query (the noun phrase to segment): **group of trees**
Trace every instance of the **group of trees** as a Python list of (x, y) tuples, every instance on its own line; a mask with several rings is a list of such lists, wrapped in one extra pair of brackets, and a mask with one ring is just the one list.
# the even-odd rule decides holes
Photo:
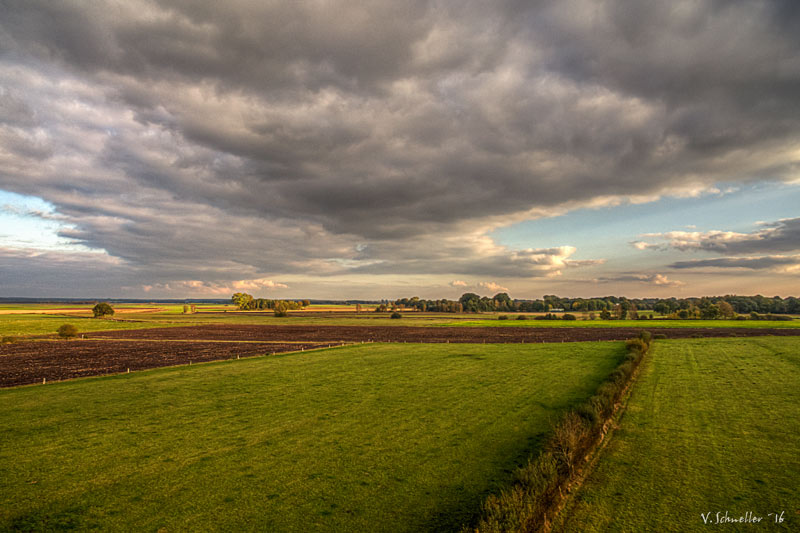
[(311, 305), (309, 300), (296, 301), (288, 300), (273, 300), (269, 299), (255, 298), (251, 295), (246, 293), (235, 293), (231, 298), (232, 302), (241, 310), (273, 310), (277, 313), (284, 313), (289, 310), (298, 310)]
[(660, 299), (656, 298), (630, 299), (624, 297), (608, 296), (600, 298), (564, 298), (553, 295), (545, 295), (542, 300), (512, 300), (507, 293), (499, 293), (490, 298), (471, 293), (465, 293), (457, 301), (447, 300), (427, 300), (416, 297), (399, 299), (390, 304), (382, 303), (375, 311), (384, 311), (400, 309), (415, 309), (419, 311), (440, 312), (540, 312), (563, 311), (599, 312), (600, 318), (638, 318), (642, 311), (648, 311), (677, 318), (731, 318), (738, 314), (800, 314), (800, 299), (793, 297), (736, 296), (732, 295), (717, 297)]
[(419, 311), (436, 312), (444, 312), (459, 313), (464, 311), (463, 306), (459, 301), (451, 301), (446, 299), (434, 300), (425, 300), (417, 297), (400, 299), (392, 303), (382, 303), (375, 309), (377, 312), (401, 309), (415, 309)]

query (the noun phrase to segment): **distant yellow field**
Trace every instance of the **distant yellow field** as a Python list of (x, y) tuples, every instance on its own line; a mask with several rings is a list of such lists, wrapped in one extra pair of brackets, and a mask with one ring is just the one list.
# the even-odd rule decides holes
[[(306, 307), (301, 310), (304, 312), (356, 312), (356, 305), (339, 305), (313, 305)], [(367, 306), (363, 306), (362, 311), (366, 310)], [(374, 306), (370, 306), (369, 309), (370, 310), (374, 309)]]

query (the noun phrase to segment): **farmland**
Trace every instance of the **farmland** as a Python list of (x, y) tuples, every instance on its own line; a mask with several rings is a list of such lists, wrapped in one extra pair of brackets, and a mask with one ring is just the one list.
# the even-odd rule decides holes
[(64, 305), (23, 304), (0, 306), (0, 336), (52, 335), (60, 325), (66, 322), (74, 324), (82, 333), (109, 330), (124, 330), (204, 325), (294, 325), (317, 326), (393, 326), (505, 328), (600, 328), (645, 329), (666, 328), (732, 328), (744, 330), (761, 329), (800, 329), (800, 320), (668, 320), (664, 319), (642, 320), (534, 320), (529, 313), (526, 320), (517, 320), (518, 315), (510, 314), (508, 320), (499, 320), (497, 313), (427, 313), (402, 311), (402, 319), (391, 319), (388, 313), (378, 313), (371, 311), (356, 313), (348, 306), (313, 306), (301, 311), (290, 311), (288, 317), (275, 317), (272, 312), (256, 311), (237, 311), (234, 306), (212, 305), (198, 305), (196, 313), (184, 314), (182, 305), (123, 305), (130, 313), (123, 312), (110, 319), (93, 319), (90, 305)]
[[(566, 511), (557, 531), (693, 531), (711, 528), (729, 531), (797, 531), (800, 515), (800, 462), (800, 342), (794, 338), (660, 341), (634, 389), (620, 427), (598, 461), (597, 466)], [(749, 512), (764, 519), (761, 523), (717, 524), (717, 513), (723, 516), (736, 519)], [(784, 523), (776, 525), (774, 514), (783, 512)], [(710, 513), (708, 526), (701, 515)]]
[[(453, 531), (474, 519), (487, 495), (510, 485), (516, 467), (540, 451), (555, 419), (588, 397), (622, 357), (622, 340), (637, 336), (644, 327), (663, 336), (645, 364), (619, 428), (596, 459), (596, 467), (556, 522), (557, 531), (693, 530), (680, 517), (699, 519), (699, 512), (797, 510), (798, 493), (788, 481), (800, 475), (792, 459), (797, 456), (800, 321), (668, 320), (499, 320), (492, 314), (406, 313), (400, 321), (380, 313), (324, 308), (279, 318), (268, 312), (240, 312), (224, 306), (198, 307), (198, 313), (184, 314), (181, 306), (141, 307), (139, 313), (95, 320), (86, 307), (55, 315), (50, 308), (10, 307), (0, 314), (0, 332), (22, 336), (0, 347), (0, 388), (48, 382), (44, 385), (0, 390), (0, 439), (11, 444), (0, 451), (0, 529), (196, 529)], [(69, 321), (79, 328), (80, 338), (66, 341), (52, 335), (58, 326)], [(161, 511), (163, 500), (175, 507)]]
[[(0, 387), (35, 383), (165, 366), (219, 360), (247, 356), (279, 353), (347, 343), (399, 342), (406, 343), (553, 343), (622, 340), (637, 336), (641, 330), (632, 328), (436, 328), (400, 326), (256, 325), (230, 325), (211, 324), (200, 326), (159, 328), (90, 332), (82, 335), (85, 339), (61, 341), (51, 339), (0, 345)], [(800, 329), (771, 330), (765, 329), (746, 330), (723, 328), (677, 328), (664, 331), (668, 338), (763, 336), (767, 335), (800, 336)]]
[(87, 341), (29, 342), (0, 346), (0, 387), (5, 387), (125, 372), (183, 364), (188, 364), (267, 354), (306, 350), (329, 345), (318, 343), (278, 342), (270, 343), (226, 342), (171, 342), (167, 343), (155, 341)]
[[(359, 342), (363, 341), (384, 342), (486, 342), (491, 343), (560, 342), (611, 340), (622, 340), (636, 336), (643, 328), (464, 328), (448, 327), (434, 328), (399, 326), (390, 327), (378, 326), (275, 325), (271, 326), (257, 325), (209, 325), (201, 327), (195, 327), (99, 332), (89, 335), (93, 338), (144, 339), (182, 339), (274, 341), (291, 339), (297, 341), (344, 341)], [(774, 329), (688, 328), (674, 328), (661, 333), (671, 338), (771, 335), (800, 336), (800, 329)]]
[(537, 448), (553, 417), (588, 396), (622, 357), (621, 343), (600, 343), (519, 345), (429, 344), (376, 344), (172, 368), (0, 391), (0, 430), (4, 444), (0, 454), (0, 529), (99, 528), (117, 530), (197, 529), (306, 531), (310, 529), (390, 531), (453, 530), (473, 517), (486, 495), (507, 483), (514, 467)]
[(593, 328), (643, 328), (647, 329), (656, 328), (722, 328), (749, 329), (781, 329), (800, 328), (800, 320), (795, 319), (782, 321), (770, 320), (708, 320), (694, 319), (690, 320), (670, 319), (636, 320), (577, 320), (573, 321), (555, 320), (498, 320), (494, 317), (490, 319), (483, 318), (479, 319), (469, 318), (459, 321), (445, 322), (440, 326), (479, 327), (510, 327), (551, 328), (555, 327), (566, 328), (584, 327)]

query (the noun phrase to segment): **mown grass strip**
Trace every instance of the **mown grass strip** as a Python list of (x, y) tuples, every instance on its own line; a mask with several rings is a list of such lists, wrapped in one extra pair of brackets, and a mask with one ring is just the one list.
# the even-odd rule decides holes
[[(623, 418), (596, 466), (554, 527), (554, 532), (701, 531), (800, 531), (800, 403), (800, 339), (773, 337), (754, 338), (659, 341), (636, 382)], [(748, 515), (759, 522), (732, 523), (723, 521)]]

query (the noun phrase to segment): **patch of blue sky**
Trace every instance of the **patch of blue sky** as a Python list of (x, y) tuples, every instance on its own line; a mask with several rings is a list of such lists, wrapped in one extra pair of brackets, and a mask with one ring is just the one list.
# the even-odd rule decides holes
[(53, 205), (38, 197), (22, 195), (0, 189), (0, 247), (22, 249), (73, 251), (90, 251), (86, 247), (76, 244), (72, 240), (59, 236), (59, 231), (71, 226), (58, 219), (56, 211)]
[(560, 216), (531, 220), (495, 230), (490, 236), (497, 242), (515, 249), (528, 248), (543, 248), (565, 245), (575, 246), (578, 250), (572, 259), (639, 257), (643, 259), (643, 252), (632, 249), (630, 242), (649, 239), (640, 237), (647, 233), (662, 233), (672, 231), (696, 231), (703, 232), (712, 230), (733, 231), (745, 233), (759, 230), (758, 222), (772, 222), (785, 218), (800, 217), (800, 185), (768, 183), (741, 186), (731, 192), (684, 198), (664, 197), (655, 202), (576, 210)]

